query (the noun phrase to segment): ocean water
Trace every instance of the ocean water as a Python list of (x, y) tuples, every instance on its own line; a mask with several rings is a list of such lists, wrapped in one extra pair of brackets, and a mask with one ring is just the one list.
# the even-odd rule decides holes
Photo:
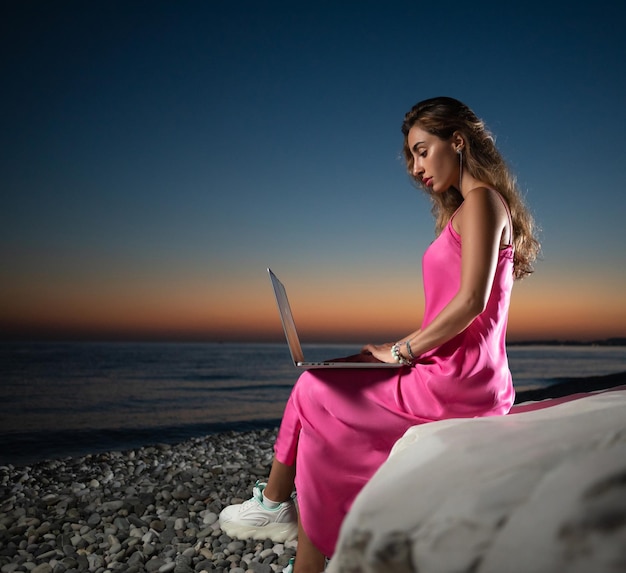
[[(170, 443), (221, 431), (277, 427), (290, 391), (300, 371), (292, 366), (286, 344), (146, 343), (0, 343), (0, 463), (27, 464), (45, 459), (124, 449), (162, 442)], [(554, 382), (556, 378), (600, 375), (626, 371), (626, 347), (584, 346), (511, 346), (508, 351), (516, 390), (540, 387)], [(321, 360), (358, 352), (358, 345), (305, 345), (306, 359)]]

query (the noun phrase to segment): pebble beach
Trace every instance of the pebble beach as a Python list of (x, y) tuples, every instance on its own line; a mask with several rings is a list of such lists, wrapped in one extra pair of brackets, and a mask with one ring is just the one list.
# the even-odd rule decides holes
[(218, 515), (225, 506), (249, 499), (255, 480), (267, 478), (271, 464), (276, 430), (264, 430), (215, 434), (174, 445), (160, 444), (124, 451), (45, 461), (27, 466), (0, 465), (0, 572), (61, 573), (79, 571), (107, 572), (112, 571), (163, 573), (219, 572), (242, 573), (271, 573), (281, 571), (295, 554), (297, 542), (275, 543), (270, 541), (234, 540), (219, 529)]

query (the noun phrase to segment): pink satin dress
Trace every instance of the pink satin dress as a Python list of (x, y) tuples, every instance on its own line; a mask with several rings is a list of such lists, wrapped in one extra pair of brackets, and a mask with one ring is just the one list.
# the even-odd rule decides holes
[[(404, 366), (394, 370), (332, 369), (307, 371), (300, 376), (288, 401), (275, 445), (275, 457), (287, 466), (296, 463), (296, 488), (302, 526), (314, 544), (325, 556), (332, 557), (341, 524), (358, 493), (386, 459), (394, 443), (413, 425), (444, 419), (508, 414), (514, 400), (514, 391), (505, 348), (507, 318), (513, 279), (513, 247), (500, 249), (494, 281), (486, 309), (462, 332), (446, 343), (424, 354), (412, 367)], [(423, 256), (425, 307), (422, 328), (428, 325), (459, 290), (461, 271), (461, 239), (452, 226), (452, 219)]]

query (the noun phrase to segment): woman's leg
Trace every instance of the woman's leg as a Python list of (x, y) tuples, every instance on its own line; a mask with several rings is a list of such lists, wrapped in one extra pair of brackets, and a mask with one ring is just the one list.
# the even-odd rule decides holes
[(283, 463), (274, 458), (272, 466), (264, 492), (267, 499), (277, 502), (282, 502), (288, 500), (292, 494), (294, 489), (295, 473), (295, 465), (290, 466)]
[(294, 573), (320, 573), (324, 571), (325, 567), (325, 556), (313, 545), (303, 528), (300, 519), (298, 525), (298, 544), (296, 557), (294, 565)]
[[(291, 466), (284, 464), (276, 459), (274, 459), (266, 487), (263, 492), (267, 499), (276, 502), (282, 502), (288, 500), (293, 493), (295, 477), (295, 465)], [(294, 566), (294, 573), (319, 573), (323, 571), (325, 566), (325, 556), (315, 547), (306, 534), (299, 519), (298, 521), (298, 545), (296, 558)]]
[[(263, 493), (270, 500), (278, 502), (286, 501), (293, 494), (295, 475), (295, 465), (291, 466), (282, 463), (276, 459), (274, 459), (266, 487)], [(325, 556), (315, 547), (306, 534), (299, 519), (298, 521), (298, 544), (296, 560), (294, 566), (294, 573), (319, 573), (323, 571), (325, 566)]]

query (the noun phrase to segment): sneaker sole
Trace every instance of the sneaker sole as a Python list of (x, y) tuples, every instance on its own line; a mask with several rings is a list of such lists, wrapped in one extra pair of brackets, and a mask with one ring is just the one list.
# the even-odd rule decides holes
[(297, 524), (293, 523), (271, 524), (263, 526), (250, 526), (226, 522), (220, 526), (222, 531), (232, 538), (243, 539), (254, 539), (256, 540), (269, 539), (275, 542), (280, 543), (297, 539), (298, 529)]

